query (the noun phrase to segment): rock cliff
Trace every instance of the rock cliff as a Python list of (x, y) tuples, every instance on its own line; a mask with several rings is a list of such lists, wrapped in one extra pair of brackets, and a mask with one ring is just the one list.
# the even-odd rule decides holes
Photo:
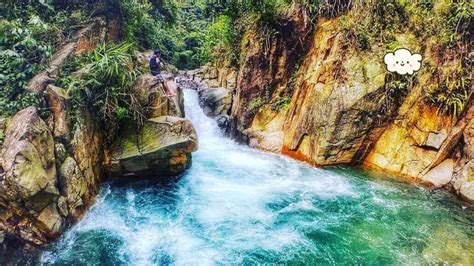
[[(251, 29), (246, 33), (241, 45), (242, 61), (238, 69), (235, 87), (227, 87), (232, 93), (232, 104), (228, 129), (233, 137), (254, 147), (287, 155), (317, 166), (342, 165), (363, 165), (368, 168), (383, 171), (407, 181), (421, 183), (436, 188), (444, 187), (458, 194), (464, 199), (471, 202), (474, 192), (472, 165), (472, 84), (469, 75), (459, 76), (459, 69), (466, 66), (466, 58), (472, 58), (472, 54), (466, 54), (461, 47), (456, 51), (439, 45), (436, 36), (427, 36), (419, 33), (416, 28), (407, 25), (401, 30), (391, 34), (392, 43), (423, 54), (422, 69), (413, 76), (403, 76), (387, 71), (383, 60), (384, 54), (394, 49), (385, 47), (386, 41), (369, 44), (371, 49), (362, 49), (360, 43), (356, 44), (346, 25), (348, 18), (359, 16), (351, 8), (332, 16), (320, 16), (313, 27), (307, 23), (308, 16), (303, 9), (294, 8), (284, 17), (277, 34), (264, 42), (248, 41), (258, 39), (262, 31)], [(461, 110), (456, 113), (444, 112), (432, 102), (441, 97), (433, 94), (433, 87), (448, 90), (447, 80), (451, 80), (454, 87), (466, 91)], [(226, 86), (212, 80), (219, 72), (227, 72), (218, 63), (213, 68), (204, 68), (204, 73), (199, 75), (209, 87)], [(442, 12), (443, 3), (436, 3), (432, 12)], [(402, 13), (408, 21), (417, 19), (413, 13)], [(378, 21), (369, 21), (368, 25), (375, 25)]]

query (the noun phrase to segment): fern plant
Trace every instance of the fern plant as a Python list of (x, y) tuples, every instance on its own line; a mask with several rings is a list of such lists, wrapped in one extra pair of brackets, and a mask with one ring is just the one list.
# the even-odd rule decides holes
[(453, 115), (457, 117), (461, 114), (467, 105), (472, 93), (470, 89), (470, 80), (468, 74), (460, 63), (454, 72), (442, 79), (440, 83), (432, 85), (429, 89), (428, 94), (428, 101), (437, 107), (439, 112), (445, 114)]
[(75, 108), (72, 109), (86, 108), (90, 109), (101, 120), (103, 125), (106, 129), (113, 130), (118, 126), (126, 119), (131, 119), (139, 124), (143, 123), (145, 118), (142, 109), (131, 90), (134, 81), (141, 72), (135, 67), (132, 55), (135, 53), (134, 44), (125, 42), (117, 44), (100, 45), (94, 50), (89, 53), (83, 58), (79, 60), (82, 70), (85, 74), (78, 78), (74, 78), (73, 75), (68, 75), (62, 78), (63, 84), (67, 91)]

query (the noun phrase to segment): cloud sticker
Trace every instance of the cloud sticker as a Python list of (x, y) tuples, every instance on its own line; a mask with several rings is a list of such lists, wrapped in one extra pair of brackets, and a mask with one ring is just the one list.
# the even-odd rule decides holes
[(401, 75), (405, 75), (407, 74), (411, 75), (417, 71), (421, 68), (421, 64), (422, 56), (419, 54), (412, 54), (409, 50), (402, 48), (403, 49), (398, 49), (392, 53), (387, 53), (384, 57), (384, 61), (386, 65), (389, 72), (395, 72)]

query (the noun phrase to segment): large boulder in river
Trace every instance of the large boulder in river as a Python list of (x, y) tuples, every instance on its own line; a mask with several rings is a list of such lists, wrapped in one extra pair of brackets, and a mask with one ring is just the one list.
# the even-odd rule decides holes
[(167, 97), (162, 85), (154, 75), (146, 74), (137, 78), (133, 86), (133, 92), (139, 103), (143, 107), (144, 107), (147, 118), (152, 118), (167, 115), (184, 117), (184, 100), (182, 90), (176, 86), (175, 96), (171, 97)]
[(138, 132), (134, 132), (134, 129), (129, 129), (118, 142), (117, 148), (112, 156), (112, 162), (109, 171), (110, 176), (117, 177), (124, 177), (129, 176), (144, 177), (174, 176), (183, 172), (189, 165), (191, 161), (191, 153), (197, 149), (198, 142), (196, 133), (192, 125), (187, 119), (170, 116), (162, 116), (155, 118), (149, 119)]
[(222, 87), (214, 88), (202, 87), (198, 89), (199, 101), (200, 106), (202, 107), (206, 115), (214, 118), (219, 117), (223, 115), (228, 115), (231, 105), (231, 92), (227, 89)]

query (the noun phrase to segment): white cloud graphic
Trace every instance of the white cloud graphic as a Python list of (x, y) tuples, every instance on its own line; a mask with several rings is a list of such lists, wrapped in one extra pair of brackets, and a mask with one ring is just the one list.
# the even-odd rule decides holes
[(412, 54), (409, 50), (402, 48), (403, 49), (398, 49), (392, 53), (387, 53), (384, 58), (385, 63), (389, 72), (395, 72), (401, 75), (412, 74), (417, 71), (421, 68), (421, 64), (422, 56), (419, 54)]

